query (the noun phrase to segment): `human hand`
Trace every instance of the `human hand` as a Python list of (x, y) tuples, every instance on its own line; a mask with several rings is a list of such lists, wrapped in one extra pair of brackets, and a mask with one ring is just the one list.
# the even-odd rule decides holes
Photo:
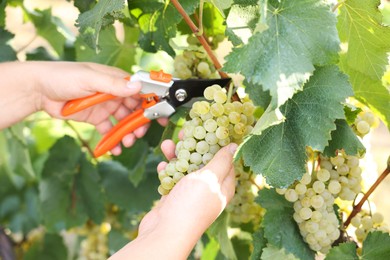
[[(34, 62), (30, 69), (35, 70), (35, 75), (46, 75), (38, 80), (36, 86), (37, 91), (40, 95), (39, 110), (44, 110), (52, 116), (58, 118), (65, 119), (61, 114), (61, 111), (66, 102), (70, 100), (89, 96), (98, 92), (111, 94), (118, 97), (79, 112), (67, 117), (69, 119), (86, 122), (94, 125), (99, 133), (104, 135), (112, 128), (112, 124), (109, 119), (111, 115), (117, 120), (121, 120), (140, 106), (141, 102), (138, 94), (141, 89), (141, 83), (137, 82), (130, 82), (124, 79), (128, 76), (128, 73), (120, 69), (99, 64), (91, 63), (55, 62)], [(122, 142), (125, 147), (129, 147), (134, 144), (136, 138), (141, 138), (146, 132), (149, 125), (145, 125), (130, 133), (123, 138)], [(119, 155), (121, 151), (120, 144), (110, 151), (115, 155)], [(165, 118), (158, 121), (165, 126), (167, 121)]]
[[(186, 259), (197, 242), (208, 227), (212, 224), (232, 198), (235, 191), (235, 179), (233, 163), (233, 155), (237, 147), (237, 144), (230, 144), (220, 150), (206, 166), (199, 170), (189, 174), (182, 178), (175, 186), (168, 195), (163, 196), (159, 202), (141, 221), (137, 239), (115, 254), (112, 259), (151, 259), (157, 257), (160, 259)], [(172, 141), (168, 140), (162, 143), (162, 149), (168, 160), (173, 159), (175, 146)], [(158, 171), (164, 169), (167, 163), (164, 162), (159, 164)]]

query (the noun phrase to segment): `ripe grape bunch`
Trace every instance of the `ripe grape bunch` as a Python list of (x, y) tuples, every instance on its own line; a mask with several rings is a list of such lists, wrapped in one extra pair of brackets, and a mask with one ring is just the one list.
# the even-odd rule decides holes
[(177, 143), (175, 152), (176, 158), (171, 160), (167, 165), (165, 169), (160, 171), (158, 174), (161, 184), (157, 189), (162, 196), (168, 194), (175, 184), (188, 173), (195, 171), (201, 168), (210, 161), (213, 157), (222, 147), (227, 145), (232, 142), (240, 143), (245, 135), (251, 132), (254, 119), (253, 113), (255, 109), (254, 105), (249, 101), (242, 103), (237, 101), (229, 102), (226, 91), (218, 85), (213, 85), (205, 89), (204, 93), (204, 97), (211, 102), (205, 101), (198, 101), (194, 103), (189, 113), (190, 119), (183, 124), (183, 139)]
[(255, 202), (255, 195), (259, 190), (253, 185), (252, 180), (255, 181), (253, 178), (253, 172), (245, 170), (241, 160), (235, 167), (236, 183), (236, 190), (235, 194), (233, 198), (225, 210), (230, 214), (232, 222), (239, 223), (247, 223), (252, 221), (257, 225), (263, 213), (263, 209), (260, 205)]
[(370, 212), (366, 210), (362, 210), (362, 211), (355, 215), (351, 220), (351, 224), (356, 228), (355, 233), (357, 239), (361, 244), (366, 237), (369, 232), (378, 230), (379, 231), (385, 232), (389, 233), (389, 229), (388, 227), (384, 222), (384, 217), (381, 213), (377, 212), (370, 214)]
[(358, 136), (363, 137), (367, 134), (369, 133), (371, 128), (378, 124), (378, 118), (376, 118), (372, 112), (368, 111), (362, 111), (357, 116), (353, 125), (353, 128)]
[(333, 207), (336, 198), (352, 201), (361, 190), (361, 169), (359, 166), (359, 158), (341, 153), (329, 159), (321, 156), (320, 169), (311, 174), (306, 173), (299, 182), (287, 189), (277, 189), (277, 192), (284, 195), (287, 200), (294, 203), (294, 213), (293, 218), (298, 224), (301, 234), (312, 250), (326, 254), (330, 249), (334, 241), (338, 239), (340, 234), (339, 225), (339, 221)]

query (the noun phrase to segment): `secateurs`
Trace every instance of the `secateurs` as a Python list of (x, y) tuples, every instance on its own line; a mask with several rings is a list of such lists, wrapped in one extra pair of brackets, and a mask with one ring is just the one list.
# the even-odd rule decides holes
[[(190, 101), (194, 98), (203, 96), (203, 92), (209, 85), (217, 84), (223, 87), (227, 85), (231, 79), (193, 79), (181, 80), (173, 78), (170, 74), (165, 73), (162, 71), (153, 71), (149, 72), (139, 71), (126, 79), (133, 82), (137, 81), (141, 82), (142, 86), (140, 95), (142, 99), (142, 104), (140, 108), (123, 119), (108, 132), (97, 145), (94, 152), (94, 156), (98, 157), (104, 154), (113, 148), (122, 140), (124, 136), (155, 119), (162, 117), (168, 117), (176, 112), (176, 108)], [(101, 93), (96, 94), (83, 98), (72, 100), (66, 103), (62, 110), (62, 115), (67, 116), (73, 114), (82, 110), (117, 97), (109, 94)]]

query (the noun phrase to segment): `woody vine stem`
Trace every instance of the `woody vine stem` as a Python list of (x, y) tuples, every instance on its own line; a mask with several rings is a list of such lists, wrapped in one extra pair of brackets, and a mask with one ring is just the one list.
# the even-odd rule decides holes
[(351, 213), (347, 219), (344, 224), (344, 228), (346, 228), (350, 223), (352, 219), (356, 214), (360, 212), (362, 207), (369, 197), (383, 180), (389, 175), (390, 171), (390, 156), (387, 162), (387, 167), (383, 172), (378, 178), (376, 181), (364, 195), (363, 197), (358, 204), (354, 205), (353, 209)]

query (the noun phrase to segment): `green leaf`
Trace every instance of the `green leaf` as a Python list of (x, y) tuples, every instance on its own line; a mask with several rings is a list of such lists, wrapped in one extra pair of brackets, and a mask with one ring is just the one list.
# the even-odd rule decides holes
[(57, 141), (57, 143), (50, 149), (50, 153), (43, 170), (42, 175), (42, 181), (39, 183), (41, 207), (44, 223), (49, 230), (59, 230), (83, 224), (90, 217), (95, 223), (100, 223), (104, 216), (104, 201), (102, 191), (98, 182), (99, 177), (93, 165), (85, 159), (85, 155), (82, 153), (80, 148), (71, 137), (65, 136)]
[(289, 202), (282, 196), (276, 193), (275, 190), (264, 189), (259, 191), (259, 195), (256, 200), (260, 205), (266, 209), (266, 212), (262, 224), (264, 227), (264, 236), (268, 242), (278, 248), (284, 248), (287, 253), (291, 253), (300, 260), (310, 259), (314, 259), (314, 252), (310, 250), (309, 246), (304, 242), (297, 225), (293, 218), (294, 209), (293, 208), (293, 204)]
[(349, 155), (360, 156), (365, 153), (365, 148), (364, 146), (357, 137), (350, 126), (349, 126), (345, 120), (338, 119), (335, 122), (337, 129), (331, 132), (331, 140), (329, 141), (329, 145), (325, 148), (323, 153), (325, 156), (332, 157), (336, 155), (338, 150), (343, 150)]
[[(170, 39), (175, 38), (177, 31), (177, 25), (183, 18), (173, 5), (168, 2), (162, 2), (158, 0), (128, 0), (128, 6), (131, 15), (138, 20), (139, 25), (141, 29), (141, 34), (139, 40), (140, 47), (147, 52), (155, 52), (162, 50), (168, 53), (169, 55), (174, 56), (175, 52), (169, 43)], [(193, 13), (200, 2), (196, 0), (184, 0), (180, 2), (188, 15)]]
[(388, 127), (390, 127), (390, 94), (388, 89), (382, 85), (382, 79), (388, 63), (388, 52), (390, 52), (390, 27), (382, 25), (382, 15), (378, 9), (379, 0), (347, 0), (341, 5), (339, 19), (338, 28), (341, 41), (348, 47), (346, 51), (341, 57), (341, 68), (350, 76), (350, 80), (354, 89), (356, 98), (368, 106), (380, 115)]
[(121, 231), (116, 229), (113, 229), (109, 232), (108, 237), (108, 246), (110, 255), (111, 255), (118, 251), (128, 243), (129, 241), (128, 237), (125, 236)]
[(156, 172), (147, 172), (145, 178), (141, 181), (137, 187), (136, 187), (130, 182), (127, 169), (116, 161), (107, 161), (99, 164), (99, 171), (108, 201), (117, 205), (121, 208), (136, 211), (146, 211), (150, 209), (154, 201), (160, 198), (157, 189), (159, 182)]
[(132, 67), (136, 62), (135, 60), (136, 52), (135, 44), (138, 38), (139, 33), (138, 29), (128, 27), (124, 27), (125, 39), (123, 43), (118, 40), (115, 33), (115, 27), (110, 26), (106, 29), (102, 31), (101, 30), (99, 44), (101, 50), (97, 55), (95, 51), (88, 47), (87, 43), (82, 40), (82, 38), (78, 37), (75, 44), (76, 48), (76, 55), (78, 61), (83, 61), (94, 62), (114, 66), (122, 69), (126, 71), (130, 72)]
[(326, 67), (318, 68), (305, 86), (303, 91), (297, 94), (279, 109), (286, 118), (282, 123), (269, 127), (257, 135), (250, 136), (241, 148), (244, 159), (246, 165), (251, 167), (253, 171), (266, 177), (267, 183), (275, 187), (287, 187), (296, 180), (300, 179), (306, 171), (305, 167), (306, 157), (306, 146), (310, 146), (315, 150), (322, 152), (328, 144), (328, 140), (331, 139), (331, 131), (336, 130), (335, 120), (344, 118), (343, 102), (352, 92), (346, 76), (340, 72), (336, 66), (330, 66)]
[(382, 85), (382, 80), (374, 80), (370, 77), (364, 74), (352, 69), (348, 66), (344, 66), (345, 64), (342, 59), (341, 67), (344, 72), (349, 75), (352, 86), (355, 94), (355, 98), (365, 104), (382, 119), (389, 129), (390, 127), (390, 94), (389, 89)]
[(341, 259), (346, 260), (358, 260), (359, 258), (356, 253), (356, 244), (352, 243), (353, 242), (349, 242), (347, 243), (343, 243), (335, 247), (332, 247), (331, 249), (326, 256), (325, 260), (337, 260)]
[(362, 110), (363, 109), (354, 106), (350, 104), (345, 104), (344, 109), (345, 114), (346, 118), (346, 122), (350, 125), (354, 124), (355, 121), (358, 115)]
[(38, 259), (43, 260), (50, 260), (54, 259), (59, 260), (67, 260), (68, 251), (61, 236), (57, 234), (45, 234), (44, 238), (43, 240), (39, 240), (32, 244), (32, 245), (26, 253), (23, 259), (28, 260), (34, 260)]
[(221, 13), (223, 13), (223, 10), (230, 8), (234, 1), (232, 0), (206, 0), (206, 1), (211, 3), (218, 8)]
[(277, 259), (290, 260), (299, 260), (291, 254), (287, 254), (283, 248), (278, 248), (272, 245), (266, 245), (268, 246), (264, 248), (261, 257), (262, 260), (273, 260)]
[(137, 187), (141, 180), (146, 169), (146, 160), (148, 156), (149, 149), (149, 145), (146, 141), (142, 139), (138, 139), (132, 147), (128, 148), (122, 148), (122, 153), (118, 156), (114, 156), (114, 160), (119, 162), (128, 169), (128, 175), (130, 180), (135, 187)]
[(267, 241), (264, 236), (264, 228), (261, 228), (253, 234), (253, 244), (254, 248), (250, 259), (253, 260), (257, 260), (261, 259), (261, 256), (264, 248), (266, 247)]
[(0, 27), (0, 62), (7, 61), (12, 61), (17, 60), (16, 54), (14, 50), (8, 44), (8, 43), (14, 36), (13, 34), (4, 29), (5, 28)]
[(74, 0), (74, 6), (77, 7), (81, 14), (89, 10), (96, 4), (96, 0)]
[(209, 235), (218, 241), (220, 246), (220, 249), (222, 253), (226, 258), (230, 260), (234, 260), (237, 259), (231, 240), (230, 240), (227, 232), (228, 226), (228, 217), (229, 215), (225, 212), (223, 212), (218, 218), (211, 226), (209, 229)]
[(65, 27), (59, 19), (52, 16), (51, 9), (39, 10), (37, 9), (32, 12), (30, 12), (25, 9), (25, 13), (28, 18), (34, 25), (37, 31), (37, 34), (47, 40), (53, 48), (59, 57), (63, 55), (64, 47), (66, 40), (66, 38), (63, 33), (62, 27)]
[(256, 27), (257, 23), (259, 20), (259, 8), (258, 1), (256, 0), (248, 3), (240, 4), (235, 3), (231, 8), (227, 17), (226, 22), (227, 25), (226, 34), (234, 46), (237, 46), (247, 42), (249, 36), (251, 36)]
[(26, 55), (26, 59), (29, 60), (47, 61), (53, 61), (57, 59), (51, 55), (46, 48), (42, 47), (38, 47), (38, 48), (34, 50), (27, 53)]
[(5, 0), (0, 0), (0, 28), (4, 28), (5, 26), (5, 18), (6, 14), (5, 13), (5, 9), (7, 1)]
[(75, 25), (79, 28), (79, 31), (86, 44), (90, 47), (95, 50), (99, 50), (99, 38), (101, 30), (109, 25), (113, 24), (116, 19), (123, 17), (122, 11), (124, 7), (124, 0), (100, 0), (93, 8), (79, 15)]
[(380, 231), (375, 231), (377, 232), (370, 232), (364, 242), (363, 241), (362, 259), (367, 260), (386, 259), (390, 259), (390, 234), (388, 233), (384, 233)]
[(338, 58), (339, 42), (337, 34), (335, 17), (328, 6), (316, 0), (299, 0), (291, 1), (285, 0), (277, 1), (268, 1), (268, 14), (266, 18), (268, 29), (260, 33), (256, 33), (250, 38), (248, 43), (242, 47), (234, 49), (226, 58), (225, 71), (237, 73), (241, 72), (249, 82), (262, 85), (264, 90), (269, 90), (273, 99), (272, 103), (275, 108), (279, 106), (292, 97), (294, 93), (302, 89), (303, 84), (309, 79), (315, 69), (314, 65), (322, 66), (336, 62)]

